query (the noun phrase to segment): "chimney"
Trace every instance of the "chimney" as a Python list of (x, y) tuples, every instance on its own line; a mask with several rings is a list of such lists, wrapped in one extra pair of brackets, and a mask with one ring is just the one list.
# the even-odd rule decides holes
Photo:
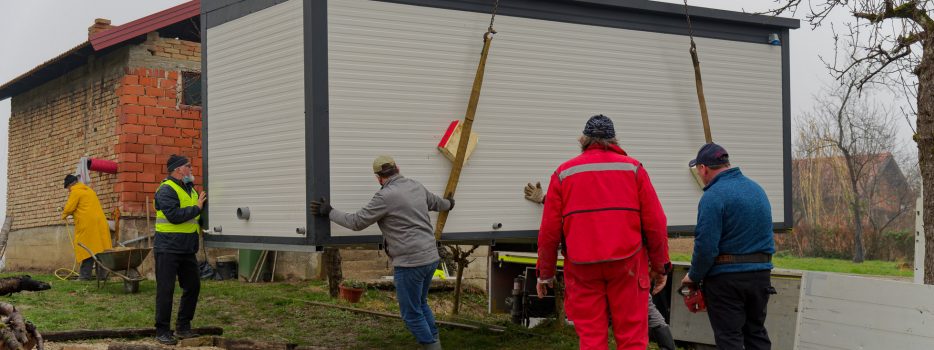
[(95, 19), (94, 24), (88, 27), (88, 36), (89, 38), (95, 34), (99, 32), (115, 27), (111, 25), (111, 21), (109, 19), (99, 18)]

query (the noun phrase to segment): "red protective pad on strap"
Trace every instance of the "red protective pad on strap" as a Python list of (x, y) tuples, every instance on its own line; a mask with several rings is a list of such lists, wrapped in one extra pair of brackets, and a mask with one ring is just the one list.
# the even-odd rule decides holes
[(100, 159), (90, 158), (88, 161), (88, 169), (94, 171), (112, 174), (117, 174), (117, 163), (112, 161)]
[(453, 134), (457, 127), (460, 121), (459, 120), (455, 120), (451, 122), (444, 135), (440, 141), (438, 145), (439, 148), (443, 148), (446, 147), (452, 134)]

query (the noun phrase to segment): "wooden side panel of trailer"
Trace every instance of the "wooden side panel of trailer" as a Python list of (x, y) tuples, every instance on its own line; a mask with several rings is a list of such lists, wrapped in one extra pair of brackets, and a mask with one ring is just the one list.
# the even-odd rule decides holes
[(798, 332), (796, 349), (934, 349), (934, 298), (934, 286), (914, 284), (907, 282), (827, 273), (807, 272), (803, 278), (797, 325)]
[[(766, 321), (766, 326), (774, 349), (781, 350), (790, 350), (795, 348), (796, 324), (798, 317), (798, 306), (802, 272), (787, 270), (773, 270), (772, 275), (772, 284), (778, 293), (770, 297), (768, 307), (768, 315)], [(676, 263), (672, 278), (672, 296), (669, 322), (673, 336), (676, 340), (711, 345), (715, 344), (713, 332), (706, 312), (690, 313), (683, 302), (683, 297), (675, 291), (680, 287), (680, 282), (689, 269), (689, 263)]]

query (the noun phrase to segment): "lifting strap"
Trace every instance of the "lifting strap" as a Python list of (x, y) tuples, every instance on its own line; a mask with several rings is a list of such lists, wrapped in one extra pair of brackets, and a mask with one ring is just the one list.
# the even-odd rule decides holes
[(689, 29), (690, 43), (690, 50), (694, 71), (697, 94), (702, 120), (706, 143), (712, 143), (712, 136), (709, 122), (706, 102), (704, 93), (699, 60), (693, 34), (693, 28), (688, 10), (688, 5), (687, 0), (684, 0), (684, 7), (687, 24)]
[[(496, 0), (492, 12), (489, 27), (483, 38), (484, 43), (471, 92), (465, 118), (463, 123), (456, 155), (444, 193), (444, 198), (453, 198), (466, 157), (466, 152), (477, 107), (479, 100), (486, 63), (493, 35), (497, 32), (492, 28), (500, 0)], [(439, 213), (434, 233), (436, 240), (440, 240), (449, 212), (450, 211), (444, 211)]]

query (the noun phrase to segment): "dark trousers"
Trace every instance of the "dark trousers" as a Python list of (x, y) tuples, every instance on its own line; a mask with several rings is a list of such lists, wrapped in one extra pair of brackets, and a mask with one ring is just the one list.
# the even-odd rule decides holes
[[(80, 265), (79, 272), (78, 280), (91, 280), (95, 275), (99, 279), (106, 279), (107, 273), (102, 267), (98, 266), (94, 270), (95, 263), (93, 258), (87, 258), (82, 260)], [(93, 274), (96, 273), (96, 275)]]
[(770, 349), (771, 345), (764, 323), (766, 319), (767, 306), (770, 294), (775, 294), (770, 282), (770, 271), (757, 271), (753, 272), (728, 273), (705, 278), (703, 282), (703, 291), (709, 319), (714, 332), (717, 349), (744, 349), (749, 350)]
[(94, 262), (92, 258), (87, 258), (83, 260), (82, 259), (79, 270), (79, 275), (78, 280), (90, 280), (92, 277)]
[(194, 316), (200, 291), (200, 281), (198, 264), (195, 254), (155, 253), (156, 295), (155, 327), (158, 335), (169, 333), (176, 278), (182, 291), (176, 325), (176, 331), (191, 330), (191, 321)]

